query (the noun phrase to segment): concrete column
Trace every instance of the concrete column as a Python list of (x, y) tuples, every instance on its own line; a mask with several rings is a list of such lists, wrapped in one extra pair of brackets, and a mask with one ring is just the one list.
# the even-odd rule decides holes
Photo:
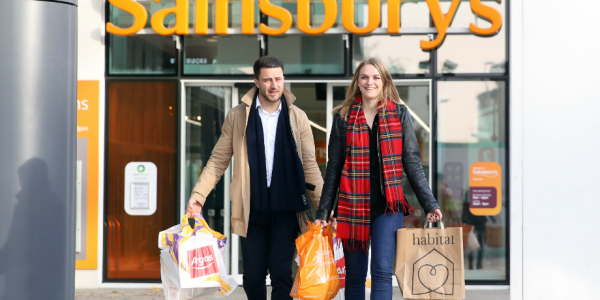
[(0, 89), (0, 299), (74, 299), (75, 247), (75, 175), (76, 153), (77, 19), (77, 0), (38, 1), (26, 0), (1, 0), (0, 5)]

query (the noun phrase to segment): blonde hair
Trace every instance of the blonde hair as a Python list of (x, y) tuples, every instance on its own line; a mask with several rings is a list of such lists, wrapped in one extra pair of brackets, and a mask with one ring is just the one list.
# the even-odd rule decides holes
[(333, 109), (333, 112), (339, 111), (341, 120), (346, 120), (348, 113), (352, 106), (356, 98), (361, 93), (358, 85), (358, 81), (362, 68), (367, 64), (371, 65), (377, 69), (383, 81), (383, 87), (381, 92), (379, 95), (379, 100), (383, 100), (379, 107), (385, 107), (389, 101), (400, 104), (402, 102), (394, 85), (392, 77), (386, 66), (380, 59), (371, 57), (364, 60), (357, 67), (343, 103)]

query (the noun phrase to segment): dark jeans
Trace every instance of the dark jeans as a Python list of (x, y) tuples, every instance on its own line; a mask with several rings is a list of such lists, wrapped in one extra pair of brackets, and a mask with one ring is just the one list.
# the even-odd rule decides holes
[[(378, 217), (370, 223), (371, 243), (371, 299), (382, 300), (392, 299), (392, 278), (394, 266), (393, 265), (396, 253), (397, 230), (402, 228), (404, 215), (401, 211), (394, 214), (388, 211), (387, 213)], [(351, 252), (344, 249), (344, 253), (346, 266), (346, 275), (345, 300), (365, 300), (365, 284), (368, 267), (368, 255), (363, 251), (359, 250), (355, 252)]]
[(289, 295), (293, 286), (292, 271), (292, 263), (294, 258), (295, 248), (295, 240), (298, 236), (298, 224), (296, 220), (295, 222), (278, 222), (273, 225), (258, 225), (250, 223), (246, 238), (241, 237), (241, 244), (243, 260), (243, 286), (248, 300), (267, 300), (267, 294), (266, 283), (267, 269), (269, 272), (271, 281), (272, 291), (271, 300), (293, 299)]

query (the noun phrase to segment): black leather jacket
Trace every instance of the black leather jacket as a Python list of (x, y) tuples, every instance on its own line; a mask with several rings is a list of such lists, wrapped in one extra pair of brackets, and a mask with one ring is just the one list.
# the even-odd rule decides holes
[[(430, 189), (421, 165), (419, 145), (417, 140), (410, 115), (405, 105), (397, 104), (403, 132), (403, 148), (402, 165), (404, 172), (409, 180), (410, 186), (415, 193), (420, 204), (426, 213), (440, 208)], [(338, 109), (333, 116), (333, 124), (328, 147), (328, 160), (320, 204), (316, 216), (317, 219), (329, 220), (328, 219), (338, 193), (342, 171), (346, 158), (346, 133), (348, 123), (340, 118)]]

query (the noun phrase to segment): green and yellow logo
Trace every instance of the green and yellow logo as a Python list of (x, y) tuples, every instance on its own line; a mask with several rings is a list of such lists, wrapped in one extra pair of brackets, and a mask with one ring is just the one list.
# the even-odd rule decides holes
[(145, 167), (143, 165), (139, 165), (137, 168), (138, 172), (143, 173), (145, 171)]

